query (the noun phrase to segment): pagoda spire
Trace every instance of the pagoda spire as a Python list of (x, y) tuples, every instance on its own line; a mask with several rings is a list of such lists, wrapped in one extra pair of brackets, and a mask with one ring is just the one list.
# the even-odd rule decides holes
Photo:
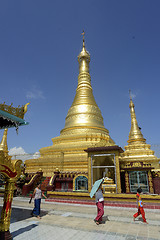
[(154, 151), (150, 149), (151, 145), (146, 143), (146, 139), (143, 136), (137, 122), (136, 117), (134, 106), (131, 95), (131, 91), (129, 91), (130, 93), (130, 104), (129, 104), (131, 116), (131, 129), (129, 135), (128, 145), (124, 147), (125, 149), (125, 151), (121, 154), (120, 161), (124, 161), (124, 160), (129, 162), (136, 161), (144, 161), (157, 159), (155, 155), (154, 157)]
[(0, 151), (4, 151), (7, 155), (8, 151), (7, 138), (7, 134), (8, 130), (7, 127), (4, 131), (4, 132), (0, 145)]
[(84, 39), (85, 34), (84, 29), (82, 33), (83, 37), (83, 45), (82, 50), (79, 55), (78, 57), (79, 67), (79, 74), (83, 72), (88, 72), (89, 74), (89, 69), (90, 55), (88, 51), (86, 50), (85, 45), (85, 37)]
[(90, 55), (85, 46), (85, 41), (84, 34), (85, 36), (84, 30), (82, 34), (83, 36), (83, 43), (82, 50), (78, 56), (79, 67), (78, 84), (76, 91), (76, 94), (72, 104), (68, 112), (65, 122), (65, 127), (61, 132), (61, 134), (72, 129), (72, 131), (78, 129), (87, 128), (85, 129), (92, 128), (98, 128), (102, 130), (106, 133), (108, 134), (108, 130), (104, 128), (103, 119), (101, 112), (99, 108), (96, 103), (93, 93), (91, 83), (91, 77), (89, 71)]
[(128, 142), (130, 143), (131, 142), (140, 141), (144, 142), (146, 141), (143, 136), (143, 134), (142, 134), (139, 126), (138, 125), (135, 112), (134, 105), (133, 100), (132, 102), (131, 90), (129, 90), (130, 98), (130, 103), (129, 105), (131, 117), (131, 129), (129, 134), (129, 138)]

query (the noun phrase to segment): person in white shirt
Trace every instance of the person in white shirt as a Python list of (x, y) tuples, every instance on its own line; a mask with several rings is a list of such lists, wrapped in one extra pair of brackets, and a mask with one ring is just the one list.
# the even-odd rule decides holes
[(33, 216), (35, 216), (40, 219), (40, 207), (42, 195), (44, 198), (47, 198), (43, 193), (40, 188), (42, 187), (40, 186), (42, 185), (38, 184), (33, 193), (32, 197), (34, 197), (34, 208), (31, 214)]

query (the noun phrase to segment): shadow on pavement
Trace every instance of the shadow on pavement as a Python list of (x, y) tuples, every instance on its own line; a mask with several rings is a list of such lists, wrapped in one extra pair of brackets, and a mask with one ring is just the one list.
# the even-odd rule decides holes
[[(30, 218), (32, 218), (32, 215), (31, 217), (32, 210), (23, 209), (13, 208), (12, 207), (11, 218), (11, 223), (18, 222), (16, 221), (20, 221)], [(45, 216), (48, 212), (44, 211), (41, 211), (40, 215), (41, 217)]]
[[(26, 209), (17, 208), (13, 207), (11, 213), (11, 219), (10, 223), (12, 223), (24, 220), (30, 218), (32, 218), (31, 214), (32, 212), (32, 210)], [(40, 216), (42, 217), (44, 216), (49, 212), (45, 211), (41, 211)], [(0, 212), (1, 214), (2, 207), (0, 207)]]
[(109, 216), (104, 216), (103, 219), (104, 222), (109, 221), (110, 221), (108, 217)]
[(38, 226), (36, 224), (32, 224), (28, 226), (27, 227), (21, 228), (11, 233), (13, 238), (25, 232), (29, 231), (34, 228)]
[(137, 217), (139, 218), (135, 219), (135, 221), (143, 222), (143, 218), (141, 217)]

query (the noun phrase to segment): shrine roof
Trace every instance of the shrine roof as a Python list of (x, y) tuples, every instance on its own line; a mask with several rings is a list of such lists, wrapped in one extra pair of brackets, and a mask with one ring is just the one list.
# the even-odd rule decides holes
[(97, 147), (89, 148), (83, 151), (90, 152), (94, 152), (109, 151), (113, 151), (117, 150), (122, 153), (123, 152), (124, 152), (122, 148), (116, 145), (115, 146)]
[(5, 111), (1, 110), (0, 111), (0, 129), (8, 128), (13, 127), (19, 128), (18, 127), (20, 126), (30, 124), (27, 122), (23, 119), (9, 113)]

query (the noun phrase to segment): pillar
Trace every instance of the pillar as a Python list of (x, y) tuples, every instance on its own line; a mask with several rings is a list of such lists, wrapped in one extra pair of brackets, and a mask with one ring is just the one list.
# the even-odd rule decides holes
[(119, 158), (119, 156), (117, 155), (115, 155), (115, 163), (116, 167), (115, 165), (116, 169), (116, 177), (117, 189), (117, 193), (121, 193), (121, 186), (120, 173)]
[(130, 188), (129, 179), (129, 175), (127, 171), (125, 173), (125, 181), (126, 193), (130, 193)]
[(152, 178), (151, 171), (148, 171), (148, 180), (149, 188), (149, 192), (153, 194), (154, 193), (153, 184)]
[(2, 210), (1, 214), (0, 227), (0, 239), (3, 240), (11, 240), (12, 238), (12, 237), (9, 230), (10, 224), (11, 212), (11, 208), (13, 197), (14, 192), (15, 188), (15, 179), (8, 179), (7, 177), (6, 181), (4, 197), (4, 201)]
[(89, 156), (88, 159), (88, 192), (90, 192), (92, 187), (91, 184), (91, 156)]

